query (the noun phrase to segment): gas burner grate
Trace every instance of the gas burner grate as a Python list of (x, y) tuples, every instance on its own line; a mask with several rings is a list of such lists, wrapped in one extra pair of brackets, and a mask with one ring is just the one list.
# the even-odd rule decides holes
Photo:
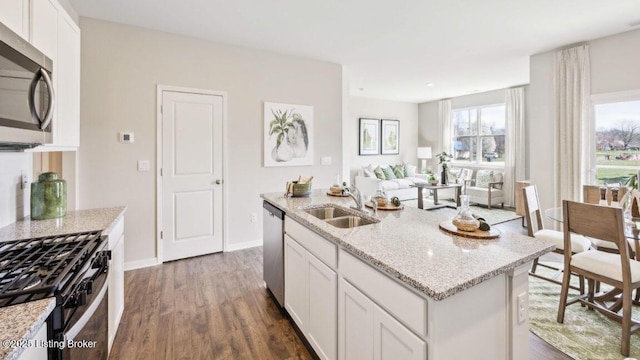
[(52, 296), (62, 286), (88, 261), (103, 240), (101, 236), (101, 231), (86, 232), (29, 239), (0, 242), (0, 307), (16, 304)]

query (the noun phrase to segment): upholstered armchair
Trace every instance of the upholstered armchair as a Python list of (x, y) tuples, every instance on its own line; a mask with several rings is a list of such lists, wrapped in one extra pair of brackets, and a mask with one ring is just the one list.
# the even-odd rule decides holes
[(494, 205), (501, 204), (501, 207), (504, 207), (505, 194), (503, 188), (503, 182), (504, 174), (501, 172), (490, 170), (478, 170), (476, 173), (475, 179), (472, 186), (466, 186), (466, 194), (470, 196), (470, 202), (485, 205), (490, 209)]

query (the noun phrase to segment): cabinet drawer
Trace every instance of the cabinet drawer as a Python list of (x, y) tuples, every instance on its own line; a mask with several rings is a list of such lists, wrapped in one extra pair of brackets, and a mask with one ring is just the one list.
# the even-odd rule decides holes
[(333, 269), (337, 269), (337, 245), (323, 238), (319, 235), (310, 230), (286, 215), (285, 222), (285, 232), (320, 260)]
[(341, 249), (339, 259), (339, 273), (353, 285), (407, 326), (421, 336), (426, 338), (427, 332), (427, 299), (420, 296), (405, 287), (373, 267), (345, 251)]

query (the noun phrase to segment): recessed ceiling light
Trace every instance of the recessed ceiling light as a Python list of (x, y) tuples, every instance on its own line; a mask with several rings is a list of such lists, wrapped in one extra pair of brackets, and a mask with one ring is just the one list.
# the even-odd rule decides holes
[(434, 84), (430, 82), (428, 82), (427, 81), (426, 86), (430, 87), (434, 86)]
[(357, 89), (359, 89), (359, 91), (364, 91), (364, 89), (365, 88), (361, 87)]

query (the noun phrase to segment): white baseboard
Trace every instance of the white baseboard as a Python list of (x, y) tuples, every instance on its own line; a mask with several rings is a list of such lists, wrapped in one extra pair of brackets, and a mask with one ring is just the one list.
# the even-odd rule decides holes
[(229, 252), (241, 250), (255, 247), (262, 246), (263, 244), (263, 239), (256, 239), (258, 240), (246, 242), (234, 244), (227, 244), (225, 251), (225, 252)]
[(138, 261), (125, 262), (124, 266), (124, 270), (126, 271), (138, 269), (153, 266), (159, 265), (160, 263), (157, 258), (148, 258), (150, 259), (136, 260)]

